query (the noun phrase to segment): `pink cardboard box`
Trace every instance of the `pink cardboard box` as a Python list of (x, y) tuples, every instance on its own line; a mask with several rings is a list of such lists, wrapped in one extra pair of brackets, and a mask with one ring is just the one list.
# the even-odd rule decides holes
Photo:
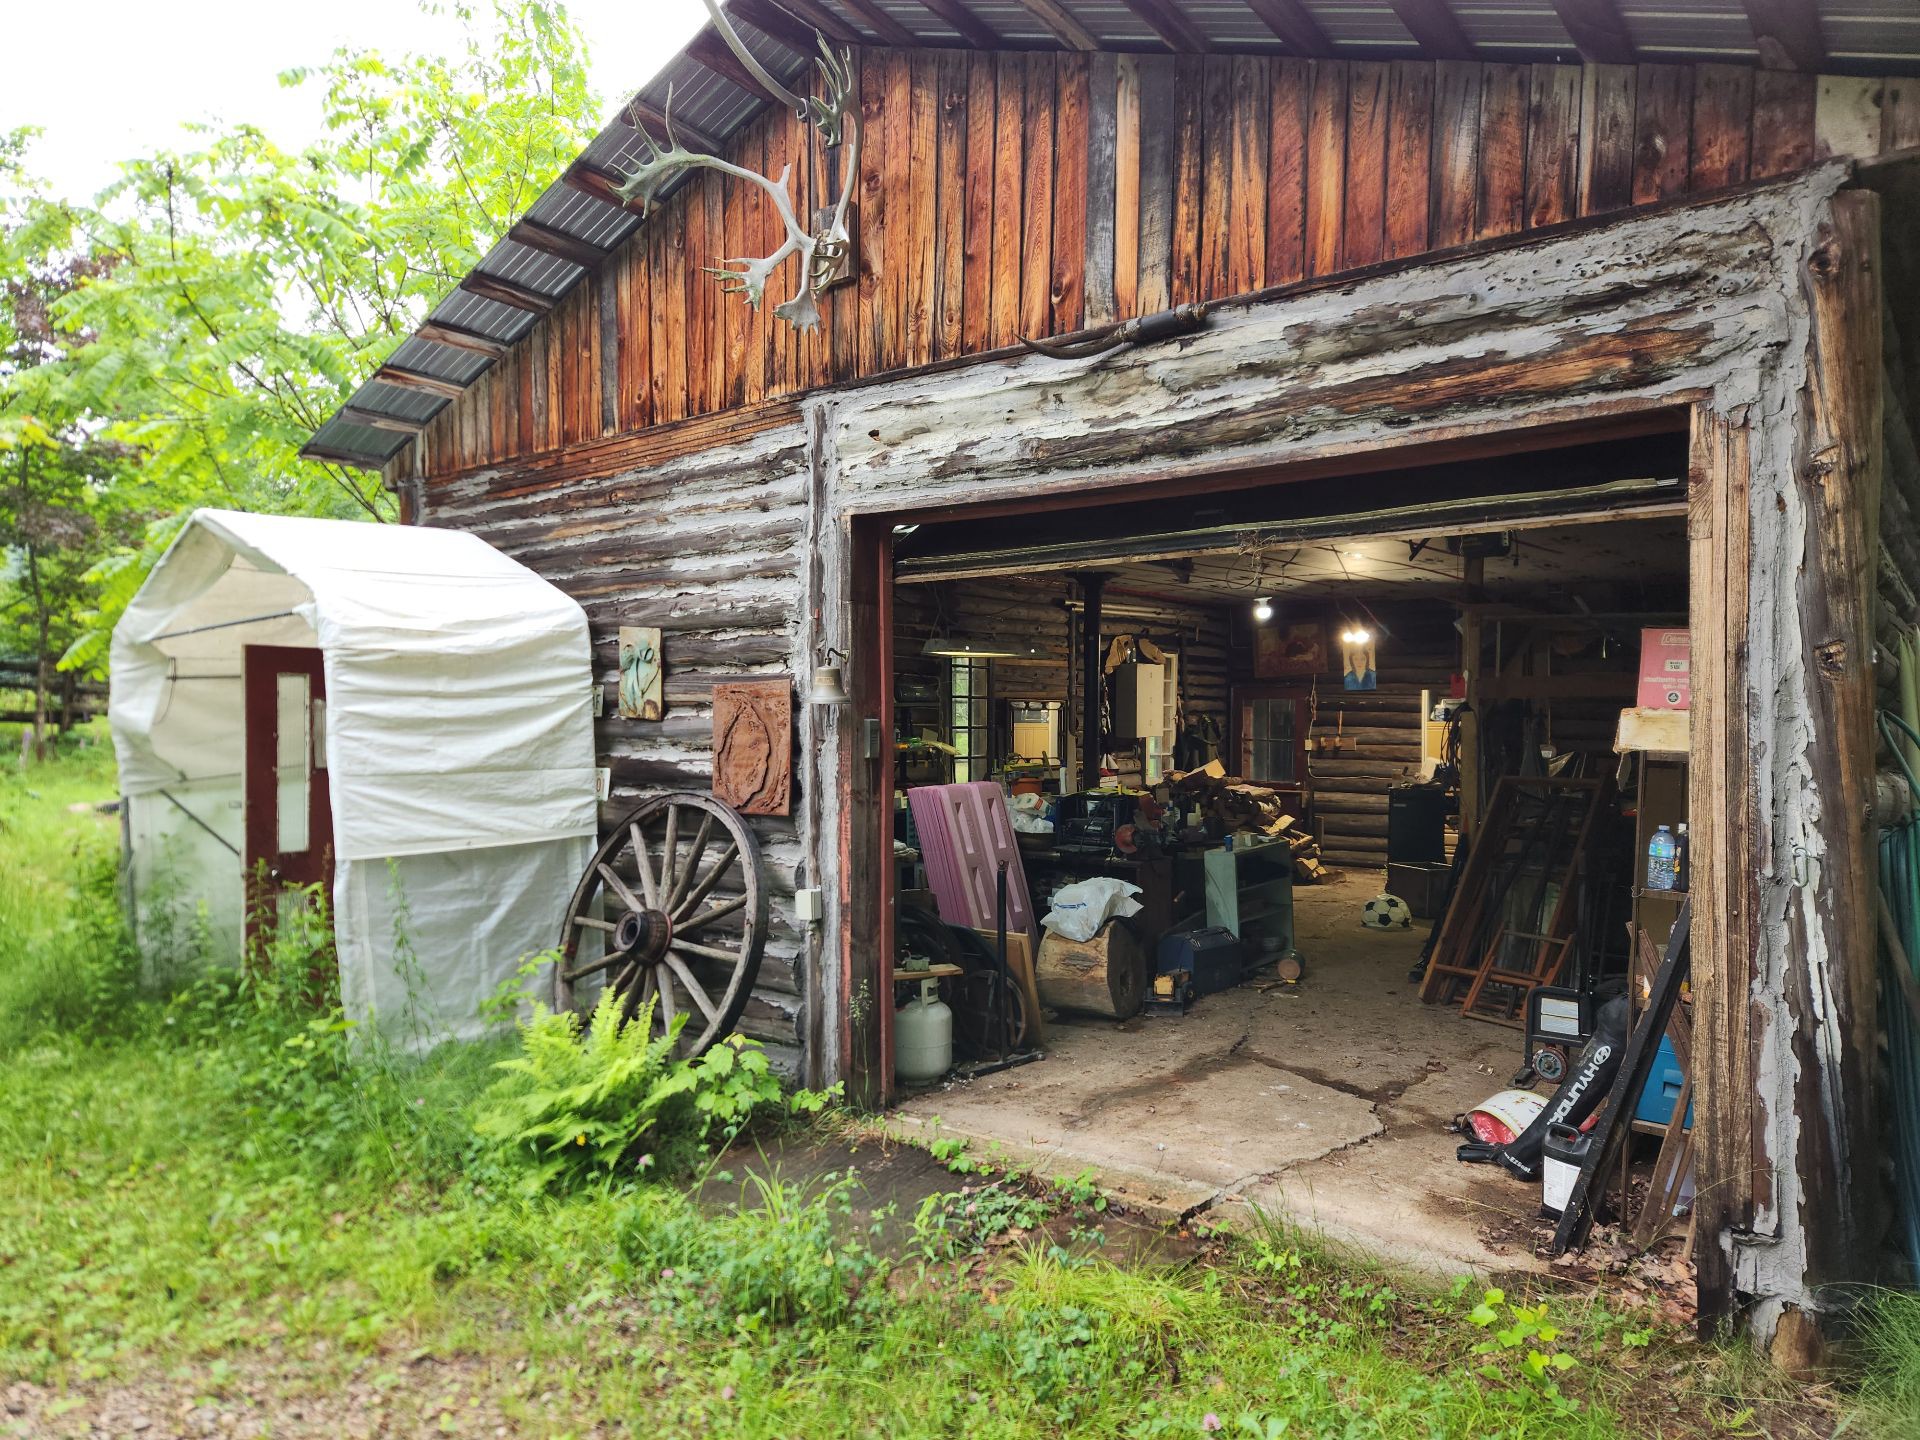
[(1649, 628), (1643, 630), (1637, 705), (1641, 708), (1690, 710), (1690, 635), (1686, 628)]

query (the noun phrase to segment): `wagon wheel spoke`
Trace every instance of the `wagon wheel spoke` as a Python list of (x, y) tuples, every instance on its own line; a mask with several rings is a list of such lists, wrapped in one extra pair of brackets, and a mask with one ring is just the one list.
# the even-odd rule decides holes
[(618, 1025), (622, 1027), (633, 1019), (638, 1010), (655, 991), (655, 970), (651, 967), (644, 967), (639, 984), (630, 989), (619, 1013)]
[(677, 882), (660, 907), (671, 914), (676, 912), (690, 885), (705, 851), (715, 818), (708, 814), (703, 816), (700, 826), (687, 852), (684, 865), (679, 868)]
[(671, 910), (671, 903), (663, 898), (671, 895), (676, 889), (679, 806), (670, 803), (667, 808), (667, 818), (662, 849), (662, 860), (658, 878), (659, 895), (656, 899), (662, 909)]
[(732, 964), (739, 958), (736, 950), (697, 943), (676, 938), (670, 944), (670, 949), (683, 955), (691, 955)]
[(570, 983), (608, 969), (618, 964), (626, 958), (623, 954), (616, 952), (597, 960), (565, 972), (565, 977)]
[[(676, 955), (669, 953), (664, 962), (679, 979), (696, 1005), (706, 1015), (709, 1022), (717, 1021), (718, 1013), (711, 1000), (684, 963)], [(687, 948), (677, 944), (672, 949)]]
[(686, 920), (677, 922), (675, 926), (675, 936), (685, 936), (695, 932), (708, 924), (740, 911), (748, 904), (749, 896), (742, 895)]
[(576, 915), (571, 918), (574, 925), (598, 930), (609, 933), (614, 932), (617, 927), (612, 923), (591, 915)]
[(597, 865), (598, 871), (610, 888), (614, 890), (629, 909), (636, 912), (645, 910), (650, 908), (637, 899), (609, 864), (602, 862)]
[(628, 833), (634, 852), (639, 878), (649, 906), (656, 906), (658, 902), (658, 893), (647, 852), (644, 835), (638, 822), (628, 824)]
[(706, 898), (732, 866), (740, 853), (738, 844), (730, 844), (717, 860), (714, 865), (687, 896), (683, 898), (674, 912), (674, 918), (678, 920)]
[(677, 1014), (674, 999), (674, 987), (669, 980), (659, 986), (660, 1005), (658, 1017), (662, 1034), (671, 1036)]

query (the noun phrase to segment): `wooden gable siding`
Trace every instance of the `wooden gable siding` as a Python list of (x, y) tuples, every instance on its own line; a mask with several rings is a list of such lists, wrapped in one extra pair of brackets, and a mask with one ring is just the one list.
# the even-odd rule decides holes
[[(1725, 66), (1587, 66), (867, 50), (858, 61), (864, 136), (857, 187), (860, 278), (830, 295), (821, 329), (802, 336), (770, 314), (796, 283), (798, 260), (788, 261), (758, 312), (721, 290), (707, 268), (724, 256), (767, 255), (780, 241), (778, 222), (762, 195), (702, 171), (594, 275), (589, 276), (493, 370), (438, 416), (400, 470), (428, 476), (456, 473), (884, 372), (913, 368), (1191, 301), (1214, 299), (1787, 172), (1822, 156), (1920, 143), (1920, 82), (1844, 79)], [(804, 216), (831, 197), (825, 162), (794, 117), (774, 108), (744, 129), (730, 147), (735, 160), (772, 175), (792, 164), (796, 211)]]

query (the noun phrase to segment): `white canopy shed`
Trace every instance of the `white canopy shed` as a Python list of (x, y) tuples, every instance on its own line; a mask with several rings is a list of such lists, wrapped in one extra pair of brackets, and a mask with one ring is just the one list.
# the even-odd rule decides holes
[[(566, 902), (593, 848), (597, 818), (588, 622), (573, 599), (468, 532), (198, 510), (141, 588), (113, 634), (110, 716), (126, 807), (133, 886), (151, 927), (157, 895), (201, 905), (220, 952), (241, 955), (247, 875), (260, 860), (292, 881), (319, 878), (330, 860), (342, 994), (349, 1013), (407, 1025), (412, 1036), (472, 1033), (479, 1006), (525, 955), (556, 944)], [(306, 854), (319, 863), (310, 873), (293, 863)]]

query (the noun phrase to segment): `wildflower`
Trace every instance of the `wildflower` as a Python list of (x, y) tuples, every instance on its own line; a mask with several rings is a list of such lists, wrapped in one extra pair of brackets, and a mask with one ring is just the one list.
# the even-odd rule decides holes
[(1223, 1423), (1215, 1413), (1209, 1412), (1204, 1415), (1201, 1424), (1201, 1429), (1205, 1432), (1219, 1432), (1223, 1427)]

